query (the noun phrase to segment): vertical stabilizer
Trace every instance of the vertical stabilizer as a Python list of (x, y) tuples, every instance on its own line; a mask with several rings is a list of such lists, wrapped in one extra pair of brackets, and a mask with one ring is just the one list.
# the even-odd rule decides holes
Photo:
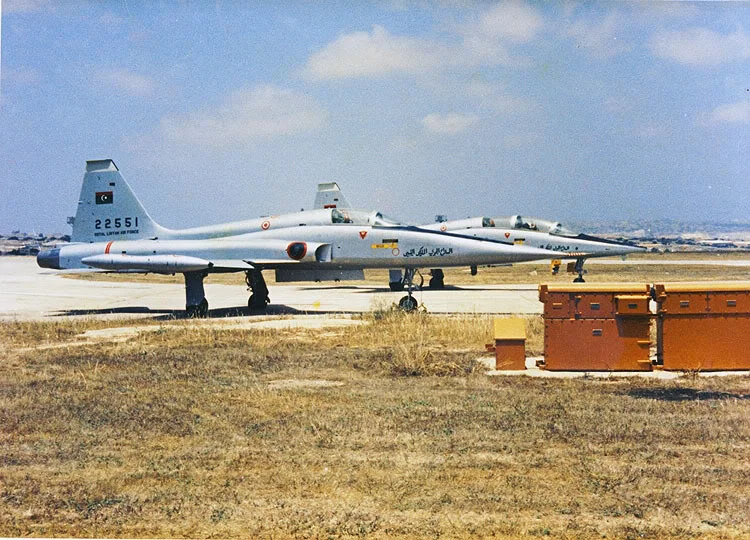
[(84, 177), (71, 237), (72, 242), (94, 242), (114, 240), (133, 240), (143, 238), (157, 237), (166, 230), (153, 221), (111, 159), (87, 161)]
[(333, 182), (329, 183), (322, 183), (318, 185), (318, 191), (317, 191), (314, 205), (314, 209), (326, 209), (331, 208), (346, 209), (350, 209), (351, 206), (342, 193), (337, 183)]

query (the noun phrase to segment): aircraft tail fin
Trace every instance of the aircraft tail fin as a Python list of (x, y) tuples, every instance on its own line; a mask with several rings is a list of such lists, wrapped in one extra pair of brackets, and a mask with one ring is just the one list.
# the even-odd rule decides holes
[(352, 207), (344, 196), (336, 182), (318, 184), (318, 191), (317, 191), (314, 205), (314, 209), (334, 208), (343, 209), (349, 209)]
[(167, 230), (156, 223), (149, 215), (119, 171), (112, 159), (87, 161), (76, 215), (74, 219), (71, 240), (75, 242), (95, 242), (113, 240), (132, 240), (144, 238), (157, 237)]

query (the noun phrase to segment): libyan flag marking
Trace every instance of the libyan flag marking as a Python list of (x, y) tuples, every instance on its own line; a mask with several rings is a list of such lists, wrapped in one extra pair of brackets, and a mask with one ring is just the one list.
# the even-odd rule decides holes
[(113, 204), (113, 191), (108, 191), (106, 192), (96, 192), (95, 197), (95, 202), (98, 206), (98, 204)]

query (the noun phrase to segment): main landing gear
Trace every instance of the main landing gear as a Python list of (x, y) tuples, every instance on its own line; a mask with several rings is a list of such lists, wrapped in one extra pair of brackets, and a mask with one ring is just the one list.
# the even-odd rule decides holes
[(400, 269), (390, 269), (389, 272), (389, 287), (391, 291), (395, 292), (404, 290), (404, 283), (401, 271)]
[(444, 279), (444, 273), (442, 269), (431, 269), (431, 277), (429, 281), (429, 289), (441, 290), (445, 288)]
[(186, 312), (188, 317), (194, 317), (203, 318), (208, 316), (209, 306), (205, 296), (203, 281), (207, 273), (202, 270), (200, 271), (188, 272), (184, 273), (186, 296)]
[[(402, 277), (401, 269), (389, 270), (389, 287), (392, 292), (404, 291), (406, 283), (406, 276)], [(445, 289), (444, 278), (444, 274), (442, 269), (431, 269), (430, 274), (431, 277), (428, 283), (429, 288), (434, 290)], [(423, 277), (422, 282), (417, 288), (422, 288), (423, 282)]]
[(246, 271), (246, 282), (252, 293), (248, 301), (248, 308), (251, 310), (265, 310), (270, 301), (269, 292), (267, 286), (261, 271), (256, 269)]

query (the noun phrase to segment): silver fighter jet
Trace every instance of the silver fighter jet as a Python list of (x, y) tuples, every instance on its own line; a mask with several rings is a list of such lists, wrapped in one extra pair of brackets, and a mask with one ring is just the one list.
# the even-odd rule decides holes
[[(275, 269), (277, 282), (292, 281), (362, 279), (364, 268), (398, 268), (413, 276), (413, 269), (423, 267), (482, 265), (550, 258), (555, 253), (534, 247), (514, 246), (511, 242), (472, 239), (466, 236), (401, 226), (376, 212), (360, 213), (329, 208), (265, 218), (178, 230), (163, 228), (150, 217), (112, 160), (87, 161), (76, 217), (73, 221), (72, 243), (40, 252), (36, 260), (42, 268), (94, 271), (184, 274), (186, 290), (186, 308), (190, 315), (205, 316), (209, 310), (202, 281), (211, 272), (245, 272), (247, 283), (252, 292), (247, 305), (252, 309), (264, 309), (270, 301), (262, 270)], [(413, 282), (407, 279), (408, 295), (401, 299), (400, 306), (409, 312), (418, 306), (411, 293)]]
[[(584, 282), (584, 263), (587, 258), (613, 256), (625, 256), (632, 253), (642, 252), (646, 249), (633, 244), (597, 237), (571, 231), (558, 222), (515, 215), (507, 217), (477, 217), (419, 225), (420, 229), (444, 232), (479, 239), (493, 240), (511, 243), (518, 246), (529, 246), (552, 251), (552, 267), (554, 275), (558, 272), (563, 259), (575, 259), (568, 266), (568, 272), (579, 274), (573, 281)], [(315, 209), (323, 208), (324, 204), (328, 204), (342, 212), (354, 212), (336, 183), (319, 184), (315, 202)], [(404, 278), (399, 269), (390, 270), (390, 289), (395, 290), (402, 290), (408, 275)], [(429, 287), (439, 289), (444, 287), (444, 275), (442, 269), (432, 268)], [(471, 265), (472, 275), (478, 271), (476, 265)]]
[[(584, 263), (587, 258), (614, 256), (625, 256), (629, 254), (646, 251), (646, 249), (631, 243), (621, 242), (574, 232), (564, 227), (561, 223), (535, 218), (527, 218), (517, 215), (506, 217), (481, 217), (435, 223), (420, 226), (424, 229), (449, 232), (467, 237), (508, 241), (516, 245), (536, 247), (556, 252), (553, 262), (553, 273), (558, 273), (561, 260), (574, 259), (575, 263), (569, 265), (569, 271), (578, 275), (573, 282), (584, 282)], [(441, 270), (432, 270), (431, 287), (442, 288), (443, 284)]]

